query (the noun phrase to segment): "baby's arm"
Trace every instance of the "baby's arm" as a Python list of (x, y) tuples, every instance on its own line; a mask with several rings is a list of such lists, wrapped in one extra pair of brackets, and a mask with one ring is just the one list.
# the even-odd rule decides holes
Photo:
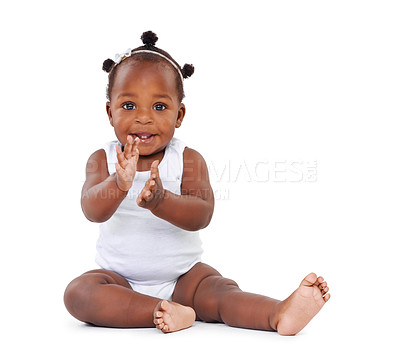
[(150, 178), (142, 192), (138, 198), (138, 205), (151, 210), (153, 214), (177, 226), (186, 230), (193, 231), (199, 230), (206, 227), (211, 220), (214, 208), (214, 198), (209, 179), (207, 166), (202, 156), (196, 151), (186, 147), (183, 157), (184, 167), (181, 188), (181, 195), (177, 195), (167, 190), (163, 189), (161, 181), (158, 174), (158, 162), (153, 162)]
[(109, 219), (114, 213), (127, 194), (129, 189), (132, 185), (133, 179), (135, 175), (137, 161), (139, 154), (137, 149), (138, 141), (134, 142), (132, 137), (129, 138), (123, 153), (118, 145), (117, 152), (118, 163), (116, 163), (116, 173), (109, 175), (107, 164), (106, 154), (103, 150), (99, 150), (92, 154), (87, 162), (86, 171), (86, 180), (82, 188), (81, 203), (82, 209), (85, 215), (90, 221), (97, 222), (103, 222)]

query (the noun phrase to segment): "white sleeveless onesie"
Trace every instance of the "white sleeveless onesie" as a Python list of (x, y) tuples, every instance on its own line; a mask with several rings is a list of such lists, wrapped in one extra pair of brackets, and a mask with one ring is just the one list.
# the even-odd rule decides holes
[[(184, 230), (154, 215), (148, 210), (138, 206), (136, 200), (150, 176), (150, 171), (137, 172), (132, 186), (127, 195), (111, 218), (105, 222), (100, 224), (100, 233), (97, 245), (96, 263), (103, 269), (114, 271), (127, 279), (133, 290), (162, 299), (171, 300), (177, 279), (192, 268), (196, 263), (201, 261), (202, 248), (198, 230), (193, 232)], [(173, 138), (165, 150), (165, 154), (158, 168), (160, 176), (164, 189), (180, 195), (183, 169), (183, 153), (186, 145), (180, 140)], [(106, 154), (109, 174), (114, 173), (117, 160), (116, 145), (120, 143), (116, 140), (103, 145)]]

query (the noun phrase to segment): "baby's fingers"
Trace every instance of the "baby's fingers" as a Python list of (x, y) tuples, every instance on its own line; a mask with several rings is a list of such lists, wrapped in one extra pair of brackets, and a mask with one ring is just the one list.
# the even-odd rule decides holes
[(158, 178), (159, 176), (158, 166), (160, 162), (159, 160), (156, 160), (152, 163), (151, 168), (151, 178), (154, 179)]
[(139, 195), (137, 198), (137, 204), (140, 206), (144, 206), (146, 203), (147, 202), (145, 194), (146, 194), (147, 190), (145, 191), (143, 190)]
[(127, 161), (124, 154), (121, 149), (120, 145), (116, 145), (116, 149), (118, 162), (123, 168), (125, 168), (127, 164)]
[(135, 155), (130, 158), (131, 159), (126, 160), (126, 165), (125, 170), (129, 173), (134, 175), (136, 171), (136, 168), (139, 156), (135, 154)]
[(151, 201), (154, 196), (153, 197), (153, 192), (150, 190), (146, 190), (144, 194), (143, 195), (143, 200), (147, 202)]
[(140, 143), (140, 138), (138, 137), (137, 136), (133, 142), (132, 148), (132, 152), (134, 156), (136, 154), (139, 155), (139, 151), (138, 147)]
[[(125, 158), (129, 160), (132, 156), (134, 156), (136, 152), (135, 148), (135, 144), (138, 138), (137, 138), (134, 140), (132, 136), (133, 135), (128, 135), (127, 138), (127, 142), (124, 148), (124, 152)], [(137, 146), (136, 147), (137, 149)]]
[(142, 192), (143, 192), (143, 198), (145, 201), (149, 201), (154, 197), (153, 192), (155, 188), (156, 184), (155, 180), (149, 179), (146, 183), (145, 187)]
[(145, 185), (145, 186), (139, 195), (137, 199), (137, 204), (140, 206), (144, 204), (146, 202), (148, 202), (152, 200), (154, 196), (153, 195), (153, 191), (152, 191), (155, 185), (155, 181), (153, 180), (148, 180)]
[(156, 187), (156, 182), (153, 180), (151, 180), (149, 184), (149, 188), (147, 192), (146, 192), (148, 196), (147, 195), (146, 201), (149, 201), (153, 199), (155, 195)]

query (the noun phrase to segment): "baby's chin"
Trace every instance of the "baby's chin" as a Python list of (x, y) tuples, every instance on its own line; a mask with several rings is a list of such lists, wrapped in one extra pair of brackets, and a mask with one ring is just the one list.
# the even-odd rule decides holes
[(164, 145), (154, 144), (156, 146), (149, 146), (149, 144), (139, 144), (138, 148), (139, 150), (139, 156), (142, 157), (149, 157), (153, 155), (159, 154), (159, 153), (164, 151), (168, 144)]

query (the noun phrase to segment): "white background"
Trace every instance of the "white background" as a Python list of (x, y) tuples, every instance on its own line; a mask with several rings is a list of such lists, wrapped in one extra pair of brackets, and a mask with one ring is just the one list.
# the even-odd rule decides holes
[[(132, 1), (18, 1), (1, 6), (1, 94), (2, 210), (0, 319), (4, 333), (1, 350), (9, 359), (31, 357), (47, 359), (170, 358), (192, 358), (240, 356), (291, 359), (379, 356), (389, 359), (398, 356), (397, 340), (399, 319), (398, 250), (394, 247), (399, 240), (399, 137), (400, 53), (399, 48), (400, 6), (394, 1)], [(214, 171), (210, 171), (217, 198), (213, 222), (202, 233), (205, 261), (239, 283), (242, 289), (282, 299), (288, 296), (311, 270), (327, 278), (333, 298), (307, 328), (296, 337), (284, 338), (274, 333), (229, 328), (224, 325), (196, 323), (191, 329), (166, 336), (155, 329), (102, 329), (83, 325), (69, 315), (63, 306), (63, 291), (70, 280), (93, 267), (98, 225), (87, 221), (80, 210), (80, 195), (87, 156), (114, 137), (105, 112), (106, 73), (101, 70), (102, 61), (129, 47), (139, 46), (142, 32), (151, 29), (159, 36), (158, 46), (170, 52), (179, 63), (193, 63), (196, 69), (193, 77), (185, 81), (187, 115), (176, 135), (201, 153)], [(314, 164), (312, 182), (294, 169)]]

